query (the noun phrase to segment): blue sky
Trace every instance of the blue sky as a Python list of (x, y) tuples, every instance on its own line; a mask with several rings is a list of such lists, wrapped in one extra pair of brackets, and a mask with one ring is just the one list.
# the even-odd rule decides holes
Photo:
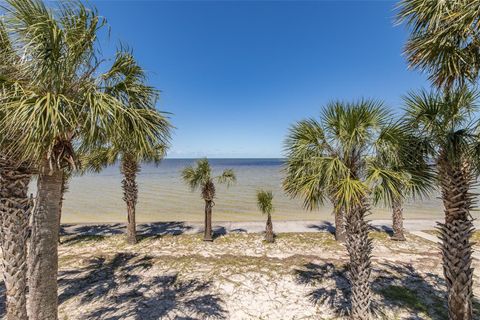
[(162, 91), (158, 108), (172, 113), (171, 120), (175, 127), (169, 157), (281, 157), (283, 140), (291, 123), (306, 117), (317, 116), (325, 103), (335, 99), (348, 100), (369, 97), (383, 100), (394, 110), (401, 108), (401, 96), (410, 90), (427, 85), (425, 77), (416, 71), (409, 70), (401, 51), (408, 33), (404, 28), (393, 25), (395, 3), (390, 1), (319, 1), (301, 2), (272, 1), (254, 2), (217, 1), (213, 2), (197, 1), (90, 1), (108, 21), (111, 31), (110, 41), (115, 44), (121, 42), (129, 45), (144, 68), (148, 70), (151, 83)]

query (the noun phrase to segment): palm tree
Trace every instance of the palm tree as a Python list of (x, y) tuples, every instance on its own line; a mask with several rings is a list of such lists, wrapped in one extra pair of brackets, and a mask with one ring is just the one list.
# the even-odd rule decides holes
[(479, 134), (479, 123), (475, 116), (477, 106), (478, 94), (464, 87), (446, 94), (440, 91), (423, 91), (410, 93), (405, 99), (407, 121), (416, 134), (427, 137), (428, 145), (428, 160), (435, 164), (436, 168), (435, 172), (438, 182), (444, 207), (445, 222), (438, 225), (442, 245), (443, 267), (447, 286), (449, 314), (449, 319), (472, 319), (472, 285), (473, 279), (471, 239), (474, 228), (470, 211), (474, 208), (476, 200), (472, 189), (477, 178), (480, 151)]
[(201, 192), (201, 195), (205, 202), (204, 241), (213, 241), (212, 234), (212, 209), (214, 205), (214, 200), (216, 193), (214, 181), (221, 183), (226, 183), (227, 187), (232, 183), (236, 181), (236, 177), (232, 169), (225, 169), (220, 176), (212, 176), (212, 171), (208, 159), (204, 158), (196, 162), (196, 167), (190, 166), (186, 167), (182, 172), (182, 177), (186, 184), (190, 186), (192, 192), (200, 188)]
[(27, 195), (28, 191), (28, 185), (32, 175), (29, 167), (24, 164), (18, 164), (11, 161), (3, 155), (0, 155), (0, 247), (2, 248), (1, 263), (3, 267), (3, 278), (5, 283), (7, 295), (6, 304), (7, 302), (6, 319), (27, 319), (26, 299), (27, 281), (27, 248), (28, 226), (33, 200)]
[[(119, 159), (123, 176), (122, 185), (124, 198), (127, 208), (127, 241), (131, 244), (137, 243), (136, 228), (136, 205), (138, 197), (138, 187), (135, 179), (140, 170), (140, 162), (153, 162), (158, 164), (164, 156), (169, 142), (171, 125), (161, 113), (152, 113), (151, 116), (145, 118), (149, 125), (158, 128), (155, 137), (145, 135), (144, 140), (129, 141), (122, 135), (112, 136), (110, 140), (86, 157), (85, 167), (98, 171), (105, 166), (113, 164)], [(158, 90), (145, 84), (146, 80), (146, 73), (136, 62), (131, 52), (124, 50), (117, 52), (116, 59), (110, 71), (103, 76), (108, 86), (106, 92), (120, 100), (129, 108), (143, 109), (154, 111), (158, 95)]]
[[(32, 176), (32, 169), (27, 162), (18, 161), (6, 152), (4, 143), (0, 144), (1, 150), (0, 155), (0, 246), (2, 250), (1, 260), (3, 277), (5, 283), (7, 295), (6, 300), (7, 304), (6, 319), (27, 319), (26, 299), (27, 283), (27, 247), (28, 223), (32, 208), (33, 201), (28, 196), (28, 186)], [(15, 76), (17, 72), (16, 63), (20, 58), (15, 54), (4, 24), (0, 22), (0, 103), (4, 103), (9, 100), (5, 93), (12, 89), (12, 83), (8, 79)], [(0, 122), (4, 118), (4, 113), (0, 111)], [(0, 141), (5, 141), (6, 137), (1, 137)]]
[(273, 197), (272, 191), (267, 191), (261, 190), (257, 192), (257, 203), (258, 207), (262, 213), (267, 215), (266, 230), (265, 241), (269, 243), (273, 243), (274, 241), (273, 225), (272, 224), (271, 213), (275, 210), (272, 203)]
[[(95, 10), (89, 10), (80, 2), (60, 2), (55, 10), (48, 8), (41, 0), (7, 0), (4, 7), (5, 25), (17, 55), (24, 58), (18, 62), (18, 70), (15, 77), (8, 79), (12, 84), (3, 95), (9, 98), (0, 104), (1, 121), (0, 126), (1, 145), (16, 159), (34, 164), (38, 172), (36, 206), (33, 214), (29, 258), (29, 319), (57, 319), (58, 301), (57, 294), (58, 244), (59, 217), (62, 194), (63, 171), (65, 167), (76, 168), (78, 150), (84, 152), (122, 134), (133, 144), (145, 140), (146, 135), (155, 141), (161, 129), (147, 119), (154, 117), (161, 117), (155, 110), (130, 108), (121, 100), (109, 93), (108, 77), (99, 73), (101, 62), (96, 45), (98, 32), (105, 24)], [(18, 128), (22, 129), (19, 136)]]
[(411, 66), (428, 72), (432, 81), (437, 87), (450, 88), (454, 86), (461, 86), (469, 82), (474, 82), (478, 77), (480, 66), (480, 0), (472, 0), (442, 1), (420, 0), (401, 0), (398, 5), (398, 14), (397, 18), (399, 23), (406, 23), (411, 33), (404, 50)]
[[(401, 241), (406, 241), (404, 233), (403, 222), (403, 209), (404, 203), (407, 198), (419, 198), (428, 197), (433, 190), (434, 181), (434, 177), (431, 166), (427, 163), (424, 156), (426, 152), (425, 141), (411, 132), (409, 127), (402, 122), (383, 130), (384, 139), (389, 141), (387, 148), (391, 148), (390, 152), (397, 152), (397, 157), (394, 162), (387, 158), (383, 161), (382, 166), (387, 167), (393, 172), (397, 172), (402, 175), (401, 184), (398, 193), (391, 192), (391, 188), (379, 188), (379, 194), (373, 193), (373, 203), (376, 204), (383, 201), (385, 206), (391, 206), (392, 210), (392, 227), (393, 231), (392, 240)], [(390, 193), (384, 194), (385, 191)]]
[(314, 209), (333, 198), (336, 207), (345, 211), (346, 247), (350, 257), (349, 278), (352, 290), (350, 315), (352, 319), (368, 319), (371, 314), (371, 302), (372, 294), (370, 286), (372, 241), (368, 238), (369, 224), (364, 220), (370, 209), (369, 198), (391, 200), (391, 195), (400, 197), (401, 188), (405, 183), (405, 173), (394, 170), (391, 164), (399, 161), (396, 147), (398, 136), (391, 134), (396, 125), (389, 123), (391, 116), (382, 103), (371, 100), (363, 100), (353, 103), (335, 102), (329, 104), (324, 108), (320, 122), (314, 119), (300, 121), (292, 127), (286, 141), (286, 151), (287, 155), (286, 174), (283, 185), (287, 193), (294, 197), (304, 198), (304, 206), (308, 209)]

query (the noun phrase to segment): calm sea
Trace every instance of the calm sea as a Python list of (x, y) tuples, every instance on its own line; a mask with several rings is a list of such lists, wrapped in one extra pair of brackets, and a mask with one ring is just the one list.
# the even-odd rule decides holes
[[(274, 191), (275, 220), (331, 220), (331, 208), (327, 206), (316, 211), (311, 212), (303, 209), (301, 200), (291, 199), (283, 193), (281, 186), (283, 163), (281, 159), (210, 159), (215, 175), (227, 168), (233, 169), (237, 176), (237, 183), (227, 188), (218, 184), (213, 218), (218, 221), (251, 221), (264, 219), (256, 207), (256, 191), (261, 188)], [(158, 166), (144, 164), (138, 177), (139, 191), (139, 200), (137, 210), (137, 218), (139, 222), (180, 220), (185, 221), (201, 221), (203, 217), (203, 202), (198, 191), (192, 193), (181, 179), (180, 172), (186, 166), (194, 163), (195, 159), (166, 159)], [(124, 222), (126, 214), (121, 189), (121, 176), (118, 166), (111, 166), (100, 173), (73, 177), (64, 204), (62, 221), (66, 223), (79, 222)], [(431, 199), (409, 203), (405, 209), (406, 219), (441, 219), (442, 215), (440, 202), (434, 195)], [(375, 208), (370, 219), (390, 219), (390, 210), (383, 208)]]

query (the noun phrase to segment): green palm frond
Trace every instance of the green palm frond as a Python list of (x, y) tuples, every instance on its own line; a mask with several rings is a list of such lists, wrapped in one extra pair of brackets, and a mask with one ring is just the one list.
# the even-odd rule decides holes
[(257, 191), (257, 205), (260, 211), (264, 214), (271, 214), (274, 210), (274, 208), (272, 203), (273, 197), (273, 193), (270, 191), (261, 190)]
[(366, 180), (366, 184), (367, 184), (373, 199), (374, 203), (378, 203), (382, 201), (386, 205), (390, 205), (397, 199), (404, 199), (407, 195), (405, 192), (407, 186), (410, 182), (410, 176), (408, 172), (392, 168), (386, 167), (381, 163), (376, 163), (374, 160), (368, 163), (368, 170)]
[(236, 182), (236, 176), (233, 170), (231, 169), (227, 169), (223, 171), (222, 174), (217, 177), (217, 181), (220, 183), (226, 184), (228, 188), (232, 183)]
[(456, 84), (463, 85), (468, 81), (473, 82), (477, 78), (480, 67), (480, 0), (441, 1), (421, 0), (401, 0), (398, 6), (397, 22), (405, 24), (410, 28), (411, 34), (404, 51), (411, 66), (428, 72), (431, 80), (438, 86), (449, 88)]
[(206, 157), (205, 159), (201, 159), (197, 161), (195, 167), (191, 166), (186, 167), (182, 172), (182, 178), (190, 187), (193, 191), (205, 185), (211, 181), (211, 168), (209, 163)]
[(440, 152), (452, 162), (465, 160), (463, 157), (472, 158), (471, 150), (474, 143), (478, 140), (478, 136), (475, 132), (475, 127), (478, 120), (476, 114), (479, 94), (476, 91), (463, 87), (454, 90), (445, 92), (437, 91), (432, 91), (428, 92), (424, 91), (410, 93), (404, 100), (405, 101), (406, 123), (419, 135), (427, 137), (424, 141), (426, 145), (424, 148), (429, 152), (431, 158), (438, 158)]
[(6, 149), (22, 158), (36, 161), (50, 155), (62, 145), (74, 146), (77, 153), (88, 154), (98, 148), (115, 148), (117, 153), (135, 154), (137, 161), (158, 161), (163, 158), (169, 145), (171, 127), (167, 115), (154, 109), (158, 98), (158, 90), (146, 84), (146, 74), (136, 62), (131, 52), (124, 50), (119, 51), (113, 64), (104, 74), (97, 74), (103, 60), (97, 48), (97, 34), (105, 25), (105, 20), (99, 16), (95, 9), (88, 8), (79, 1), (67, 1), (56, 4), (55, 9), (47, 8), (41, 0), (8, 0), (4, 6), (4, 27), (0, 28), (1, 42), (6, 43), (5, 34), (15, 52), (0, 50), (0, 74), (2, 89), (0, 96), (0, 143)]
[[(286, 176), (283, 182), (284, 189), (291, 197), (302, 197), (306, 209), (314, 209), (323, 204), (325, 200), (329, 200), (342, 207), (348, 209), (370, 196), (372, 182), (366, 180), (369, 175), (368, 158), (375, 158), (383, 171), (396, 170), (393, 165), (399, 162), (398, 145), (401, 139), (399, 135), (403, 129), (390, 123), (391, 115), (382, 102), (374, 100), (360, 100), (356, 102), (347, 103), (339, 101), (330, 103), (324, 108), (319, 122), (312, 119), (299, 122), (291, 128), (285, 143), (285, 149), (287, 158), (285, 170)], [(376, 189), (384, 187), (401, 188), (398, 184), (385, 183), (381, 184), (377, 180)], [(385, 197), (389, 191), (385, 190), (381, 195), (377, 189), (375, 193)]]
[(349, 177), (344, 179), (340, 179), (337, 184), (336, 189), (333, 195), (338, 208), (345, 208), (349, 209), (355, 206), (360, 204), (363, 200), (369, 196), (369, 188), (363, 181)]

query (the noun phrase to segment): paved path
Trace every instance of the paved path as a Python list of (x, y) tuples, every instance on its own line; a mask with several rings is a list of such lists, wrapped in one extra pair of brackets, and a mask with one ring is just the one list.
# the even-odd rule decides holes
[[(425, 239), (433, 242), (438, 243), (440, 242), (438, 238), (435, 236), (431, 234), (421, 231), (412, 231), (410, 233)], [(480, 252), (476, 250), (474, 250), (472, 254), (472, 257), (475, 259), (480, 260)]]

